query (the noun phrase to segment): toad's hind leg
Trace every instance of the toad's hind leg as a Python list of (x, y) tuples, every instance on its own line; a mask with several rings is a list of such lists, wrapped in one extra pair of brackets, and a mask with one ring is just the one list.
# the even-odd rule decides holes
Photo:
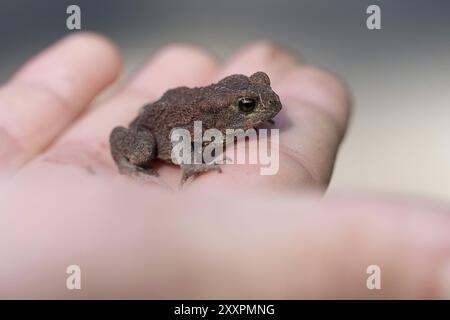
[(153, 135), (148, 129), (142, 128), (135, 129), (135, 128), (130, 129), (122, 127), (115, 127), (110, 136), (110, 142), (111, 154), (119, 169), (120, 173), (132, 176), (141, 181), (149, 181), (154, 182), (158, 174), (155, 170), (150, 167), (150, 162), (156, 158), (156, 141)]

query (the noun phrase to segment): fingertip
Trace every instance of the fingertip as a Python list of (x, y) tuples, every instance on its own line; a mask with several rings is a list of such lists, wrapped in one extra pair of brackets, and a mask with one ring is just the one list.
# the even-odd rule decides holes
[(184, 59), (191, 59), (200, 60), (207, 63), (215, 66), (217, 62), (217, 58), (213, 54), (202, 47), (194, 44), (188, 43), (178, 42), (176, 43), (172, 43), (165, 46), (158, 50), (153, 57), (153, 61), (157, 61), (159, 59), (165, 60), (166, 59), (180, 58), (181, 57)]
[(82, 45), (89, 45), (101, 47), (105, 48), (109, 51), (114, 52), (118, 58), (120, 56), (118, 48), (112, 40), (102, 34), (96, 32), (88, 31), (84, 31), (82, 32), (78, 32), (69, 34), (62, 38), (56, 45), (64, 43), (72, 43)]
[(269, 75), (272, 83), (276, 83), (283, 77), (286, 72), (299, 63), (299, 59), (292, 52), (281, 46), (271, 41), (264, 40), (249, 44), (238, 51), (229, 59), (219, 74), (214, 79), (219, 80), (231, 74), (243, 74), (248, 76), (259, 71), (263, 71)]
[[(19, 80), (16, 82), (34, 83), (49, 86), (56, 92), (63, 96), (79, 95), (89, 97), (84, 103), (89, 102), (90, 98), (115, 80), (121, 72), (122, 64), (122, 59), (118, 49), (111, 40), (99, 34), (91, 32), (81, 32), (68, 35), (57, 42), (33, 58), (13, 76), (13, 80)], [(88, 90), (90, 94), (85, 94)]]
[(117, 45), (109, 38), (99, 33), (88, 31), (90, 32), (83, 32), (77, 33), (67, 36), (66, 41), (72, 42), (74, 46), (77, 44), (98, 52), (102, 52), (103, 58), (106, 60), (105, 63), (113, 66), (111, 75), (115, 78), (121, 71), (123, 67), (123, 59), (119, 49)]
[(245, 54), (252, 55), (257, 55), (264, 59), (268, 61), (275, 59), (285, 59), (293, 63), (299, 63), (303, 60), (297, 51), (293, 50), (285, 45), (272, 40), (266, 40), (268, 39), (254, 42), (243, 47), (243, 48), (240, 52)]
[(32, 59), (26, 66), (29, 65), (36, 60), (40, 60), (49, 55), (56, 55), (61, 53), (61, 51), (68, 54), (72, 51), (78, 55), (83, 56), (94, 53), (100, 53), (110, 62), (114, 62), (113, 65), (122, 66), (122, 58), (119, 50), (112, 40), (98, 33), (92, 32), (78, 32), (67, 35), (52, 45)]
[(91, 55), (95, 55), (98, 60), (95, 61), (99, 64), (94, 69), (102, 70), (102, 75), (98, 74), (105, 82), (105, 86), (115, 81), (121, 73), (123, 66), (123, 59), (119, 49), (113, 41), (105, 36), (94, 32), (83, 32), (81, 33), (77, 33), (68, 37), (66, 41), (70, 41), (72, 46), (87, 49), (91, 51)]

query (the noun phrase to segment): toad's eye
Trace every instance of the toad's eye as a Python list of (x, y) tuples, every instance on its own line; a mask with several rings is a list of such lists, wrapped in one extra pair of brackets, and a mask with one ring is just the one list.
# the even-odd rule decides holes
[(256, 106), (256, 100), (252, 98), (251, 98), (243, 97), (245, 98), (240, 98), (238, 101), (238, 106), (240, 111), (244, 113), (250, 113), (254, 111)]

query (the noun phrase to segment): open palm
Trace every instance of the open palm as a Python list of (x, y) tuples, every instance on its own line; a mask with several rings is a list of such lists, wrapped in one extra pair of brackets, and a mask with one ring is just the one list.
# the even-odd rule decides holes
[[(5, 176), (0, 206), (3, 220), (1, 236), (2, 259), (12, 262), (1, 268), (2, 297), (124, 297), (219, 297), (226, 298), (336, 297), (420, 296), (437, 294), (436, 269), (450, 244), (447, 234), (447, 218), (438, 214), (426, 216), (406, 205), (340, 199), (323, 201), (316, 199), (328, 186), (338, 147), (345, 133), (349, 116), (349, 95), (344, 85), (329, 73), (302, 63), (286, 51), (267, 43), (257, 43), (247, 46), (221, 65), (204, 50), (188, 45), (175, 44), (158, 51), (136, 75), (105, 98), (93, 100), (118, 78), (121, 67), (120, 55), (111, 43), (98, 35), (81, 33), (62, 40), (27, 63), (0, 91), (0, 173)], [(280, 131), (280, 171), (274, 176), (261, 176), (257, 165), (222, 165), (223, 173), (209, 172), (200, 176), (181, 193), (177, 188), (181, 173), (177, 167), (164, 164), (156, 165), (161, 178), (171, 189), (161, 188), (160, 184), (141, 184), (125, 176), (119, 175), (110, 155), (108, 140), (112, 127), (129, 124), (143, 104), (157, 99), (168, 89), (179, 86), (205, 86), (235, 72), (248, 75), (258, 71), (267, 72), (284, 108), (274, 120)], [(380, 265), (386, 274), (398, 277), (383, 292), (369, 291), (366, 286), (366, 267), (373, 264)], [(81, 266), (86, 284), (80, 294), (64, 288), (65, 268), (72, 263)], [(408, 279), (399, 269), (412, 261), (421, 261), (416, 278)], [(26, 270), (37, 265), (41, 273), (30, 275)], [(396, 250), (404, 250), (405, 256), (394, 255)], [(45, 289), (37, 293), (31, 289), (37, 286)]]

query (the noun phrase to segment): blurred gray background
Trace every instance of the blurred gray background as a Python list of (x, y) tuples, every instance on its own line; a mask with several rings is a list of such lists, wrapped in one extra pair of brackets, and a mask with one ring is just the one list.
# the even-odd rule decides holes
[[(4, 82), (23, 63), (34, 54), (70, 31), (65, 26), (67, 5), (74, 4), (81, 6), (83, 30), (93, 30), (106, 34), (118, 44), (124, 54), (126, 73), (134, 70), (152, 53), (164, 44), (176, 41), (192, 42), (206, 47), (221, 57), (225, 57), (246, 43), (260, 39), (269, 39), (298, 51), (306, 61), (329, 69), (342, 76), (352, 89), (354, 97), (354, 114), (349, 132), (339, 155), (331, 187), (331, 191), (340, 190), (395, 192), (450, 200), (450, 0), (401, 0), (380, 1), (350, 0), (268, 0), (184, 1), (106, 0), (64, 1), (0, 0), (0, 82)], [(382, 30), (372, 32), (366, 28), (366, 8), (371, 4), (378, 4), (382, 10)]]

